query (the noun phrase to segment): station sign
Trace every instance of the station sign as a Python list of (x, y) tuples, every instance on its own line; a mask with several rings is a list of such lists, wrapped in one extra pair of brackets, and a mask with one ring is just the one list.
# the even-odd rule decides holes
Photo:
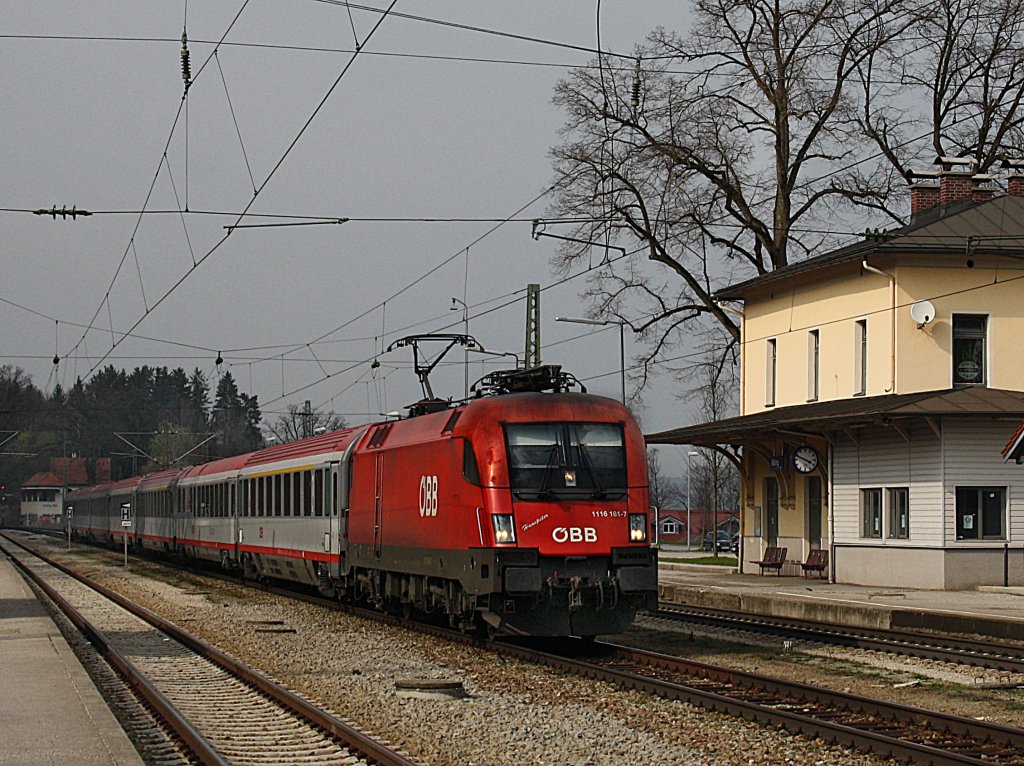
[(131, 503), (121, 503), (121, 527), (128, 527), (132, 526), (131, 513)]

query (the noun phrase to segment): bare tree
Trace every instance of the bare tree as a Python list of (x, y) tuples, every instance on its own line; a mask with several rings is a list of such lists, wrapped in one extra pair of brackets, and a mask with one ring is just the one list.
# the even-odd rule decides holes
[[(695, 461), (692, 478), (691, 497), (697, 507), (703, 509), (703, 530), (712, 534), (713, 550), (718, 551), (717, 530), (721, 509), (739, 510), (739, 475), (734, 463), (720, 449), (698, 448), (701, 458)], [(738, 359), (723, 356), (712, 349), (707, 349), (699, 362), (688, 371), (690, 387), (683, 397), (693, 403), (702, 421), (708, 422), (721, 420), (736, 414), (738, 406), (736, 394), (738, 387)]]
[(649, 448), (647, 455), (649, 496), (650, 503), (660, 511), (675, 506), (682, 505), (683, 491), (678, 482), (670, 477), (666, 476), (661, 465), (659, 452), (658, 448)]
[[(652, 366), (691, 335), (711, 333), (724, 353), (739, 339), (739, 325), (712, 297), (722, 284), (774, 270), (835, 243), (852, 228), (903, 221), (903, 187), (910, 162), (949, 153), (971, 154), (984, 171), (1003, 150), (1022, 146), (1020, 126), (1024, 73), (1021, 39), (1022, 0), (694, 0), (694, 26), (684, 35), (657, 29), (636, 50), (635, 63), (604, 55), (558, 84), (553, 100), (567, 114), (560, 144), (552, 149), (556, 194), (548, 219), (566, 223), (569, 238), (553, 262), (562, 273), (593, 264), (594, 243), (622, 246), (623, 256), (597, 264), (586, 289), (593, 315), (623, 319), (648, 345), (636, 383), (642, 389)], [(931, 134), (931, 145), (912, 139)]]
[(282, 414), (272, 423), (264, 424), (269, 433), (265, 440), (269, 442), (286, 443), (322, 433), (339, 430), (345, 428), (347, 424), (344, 418), (335, 414), (325, 413), (314, 408), (308, 408), (308, 401), (304, 406), (288, 405), (286, 413)]
[(936, 0), (923, 5), (915, 16), (912, 35), (898, 37), (872, 51), (861, 63), (859, 73), (864, 95), (860, 125), (902, 176), (909, 174), (911, 162), (921, 158), (921, 145), (910, 140), (921, 134), (930, 137), (928, 148), (934, 155), (972, 157), (979, 172), (989, 171), (1004, 154), (1019, 156), (1024, 148), (1024, 134), (1021, 129), (1021, 105), (1024, 94), (1024, 3), (1019, 0)]
[[(864, 44), (883, 45), (908, 23), (902, 0), (847, 1), (696, 0), (694, 26), (685, 38), (659, 28), (637, 52), (637, 68), (608, 66), (604, 56), (557, 85), (554, 100), (568, 115), (563, 142), (553, 150), (558, 195), (551, 214), (575, 219), (573, 239), (606, 242), (630, 234), (641, 249), (592, 277), (589, 287), (595, 314), (623, 317), (623, 305), (640, 303), (648, 318), (631, 326), (650, 340), (649, 361), (678, 340), (687, 321), (707, 318), (723, 329), (730, 344), (739, 338), (739, 326), (712, 298), (717, 283), (737, 271), (767, 273), (816, 248), (824, 236), (808, 229), (827, 220), (837, 206), (853, 203), (880, 209), (898, 179), (894, 172), (883, 170), (868, 177), (853, 168), (869, 140), (850, 129), (856, 110), (849, 93), (857, 83), (855, 76), (873, 49)], [(561, 249), (555, 266), (568, 271), (590, 256), (590, 246), (572, 244)], [(658, 266), (645, 269), (642, 255)]]

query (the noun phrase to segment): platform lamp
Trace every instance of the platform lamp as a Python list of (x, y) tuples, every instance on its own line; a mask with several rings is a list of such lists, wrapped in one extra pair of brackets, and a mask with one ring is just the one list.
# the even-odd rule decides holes
[(688, 451), (687, 454), (687, 549), (689, 552), (692, 548), (691, 508), (691, 487), (692, 465), (691, 457), (700, 456), (700, 453), (695, 451)]
[(562, 317), (556, 317), (554, 321), (600, 326), (605, 326), (618, 325), (619, 329), (621, 400), (625, 406), (626, 400), (625, 364), (624, 353), (624, 328), (626, 323), (621, 320), (599, 320), (582, 318)]

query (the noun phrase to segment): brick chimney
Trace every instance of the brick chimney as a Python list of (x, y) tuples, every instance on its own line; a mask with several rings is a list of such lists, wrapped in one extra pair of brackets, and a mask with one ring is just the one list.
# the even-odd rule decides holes
[(994, 197), (996, 189), (993, 183), (997, 177), (991, 174), (975, 174), (972, 179), (973, 186), (972, 193), (972, 201), (976, 203), (989, 200)]
[(911, 220), (938, 206), (940, 189), (939, 182), (940, 171), (934, 170), (910, 170), (906, 176), (909, 183), (911, 207)]
[[(941, 165), (939, 199), (939, 204), (944, 206), (972, 198), (974, 189), (973, 174), (973, 159), (966, 157), (940, 157), (936, 157), (935, 164)], [(954, 166), (960, 166), (966, 169), (954, 170)]]
[(1015, 173), (1007, 177), (1007, 195), (1013, 197), (1024, 197), (1024, 173)]
[(920, 181), (910, 184), (911, 208), (911, 219), (915, 219), (920, 215), (935, 207), (939, 204), (939, 198), (940, 188), (937, 183), (931, 182)]

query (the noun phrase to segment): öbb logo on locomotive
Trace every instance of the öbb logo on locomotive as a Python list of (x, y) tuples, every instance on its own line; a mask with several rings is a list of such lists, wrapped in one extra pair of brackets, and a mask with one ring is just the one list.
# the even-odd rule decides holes
[(556, 543), (575, 542), (596, 542), (598, 538), (597, 530), (592, 527), (579, 528), (581, 527), (556, 527), (552, 533), (552, 538)]
[(438, 505), (438, 477), (435, 475), (424, 475), (420, 477), (419, 490), (419, 515), (422, 517), (433, 517), (437, 515)]

